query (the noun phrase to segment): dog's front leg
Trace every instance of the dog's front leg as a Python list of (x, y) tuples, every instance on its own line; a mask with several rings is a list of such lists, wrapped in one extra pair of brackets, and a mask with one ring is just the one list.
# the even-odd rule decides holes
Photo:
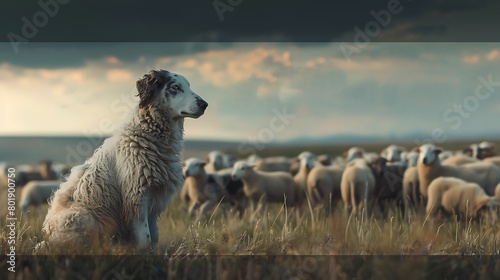
[(138, 218), (133, 224), (136, 241), (138, 246), (142, 248), (146, 248), (151, 245), (151, 236), (149, 220), (149, 203), (143, 203), (140, 208)]
[(154, 247), (152, 248), (156, 248), (158, 244), (159, 235), (158, 224), (158, 216), (156, 215), (150, 215), (149, 226), (150, 233), (151, 235), (151, 245)]

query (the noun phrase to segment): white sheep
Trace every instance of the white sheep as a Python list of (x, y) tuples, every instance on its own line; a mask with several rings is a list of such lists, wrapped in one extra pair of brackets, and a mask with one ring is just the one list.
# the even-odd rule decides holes
[[(230, 175), (230, 171), (225, 170), (221, 170), (216, 173), (206, 173), (204, 167), (206, 163), (196, 158), (189, 158), (186, 162), (183, 168), (183, 173), (186, 179), (183, 187), (186, 191), (181, 195), (181, 199), (187, 199), (183, 196), (189, 197), (189, 214), (193, 217), (198, 210), (198, 214), (196, 220), (199, 220), (206, 215), (209, 210), (219, 203), (226, 202), (230, 204), (232, 199), (238, 195), (243, 186), (241, 182), (239, 188), (236, 186), (237, 182), (231, 182)], [(241, 216), (244, 212), (240, 206), (245, 204), (243, 203), (238, 203), (241, 201), (236, 201), (235, 205), (237, 206)]]
[(219, 151), (212, 151), (208, 153), (208, 163), (206, 163), (205, 168), (204, 166), (206, 172), (214, 172), (218, 170), (220, 170), (224, 168), (223, 161), (223, 153)]
[(380, 155), (388, 160), (388, 162), (397, 162), (401, 161), (401, 156), (402, 152), (406, 151), (406, 148), (396, 145), (389, 145), (389, 146), (385, 148), (381, 151)]
[(466, 164), (472, 163), (479, 162), (478, 160), (472, 157), (465, 155), (455, 155), (450, 157), (449, 157), (444, 160), (442, 160), (442, 164), (445, 165), (460, 166)]
[(329, 166), (315, 166), (310, 172), (307, 178), (307, 189), (310, 200), (311, 198), (311, 203), (315, 206), (321, 204), (326, 204), (331, 203), (330, 208), (334, 209), (337, 201), (341, 199), (341, 181), (342, 175), (344, 171), (345, 166), (339, 165), (334, 164)]
[(316, 161), (316, 156), (311, 153), (306, 151), (301, 153), (297, 158), (300, 163), (299, 169), (297, 173), (294, 177), (294, 179), (297, 189), (297, 195), (296, 200), (299, 205), (304, 201), (306, 197), (307, 187), (307, 178), (310, 171), (315, 165)]
[(37, 206), (45, 204), (48, 204), (48, 201), (54, 191), (58, 189), (62, 181), (56, 180), (49, 180), (47, 181), (31, 181), (26, 184), (22, 189), (19, 203), (22, 211), (25, 212), (29, 209), (30, 206)]
[(255, 164), (255, 169), (260, 171), (271, 172), (280, 171), (289, 172), (291, 167), (292, 163), (294, 160), (287, 157), (281, 156), (276, 156), (274, 157), (269, 157), (261, 159), (258, 159)]
[(223, 169), (229, 168), (233, 168), (232, 167), (237, 160), (237, 158), (235, 156), (227, 154), (223, 154), (222, 157), (222, 161)]
[(233, 179), (236, 180), (241, 179), (244, 184), (243, 190), (251, 205), (252, 212), (255, 213), (259, 201), (261, 201), (261, 205), (259, 205), (262, 214), (264, 213), (268, 203), (283, 203), (286, 201), (287, 206), (296, 206), (296, 195), (297, 189), (295, 186), (294, 179), (290, 173), (281, 171), (271, 172), (267, 172), (255, 170), (255, 165), (249, 164), (243, 161), (239, 161), (234, 164), (232, 174)]
[(413, 167), (417, 166), (418, 159), (419, 155), (419, 153), (413, 150), (409, 152), (408, 152), (404, 155), (403, 162), (409, 167)]
[(441, 152), (438, 156), (441, 161), (442, 162), (443, 162), (449, 158), (456, 156), (463, 155), (461, 154), (454, 155), (456, 154), (452, 151), (447, 151), (449, 150)]
[(346, 213), (350, 207), (352, 210), (353, 214), (361, 214), (363, 206), (367, 213), (370, 213), (370, 205), (372, 201), (375, 189), (375, 179), (370, 168), (364, 159), (355, 159), (348, 163), (343, 173), (341, 181), (341, 194)]
[(485, 191), (489, 195), (494, 195), (495, 188), (500, 181), (500, 168), (495, 165), (481, 162), (475, 163), (471, 163), (460, 166), (442, 165), (437, 155), (441, 152), (441, 149), (437, 148), (432, 144), (423, 144), (420, 149), (420, 155), (418, 163), (418, 169), (420, 185), (420, 191), (423, 197), (427, 198), (427, 190), (432, 181), (438, 177), (442, 176), (447, 177), (454, 177), (462, 179), (466, 181), (479, 184)]
[(478, 184), (467, 182), (461, 179), (450, 177), (439, 177), (432, 182), (428, 189), (428, 200), (426, 208), (426, 212), (430, 217), (434, 217), (441, 211), (445, 214), (458, 215), (456, 216), (471, 218), (471, 217), (480, 218), (490, 214), (494, 214), (500, 205), (493, 197), (488, 196)]
[(482, 162), (490, 163), (495, 164), (495, 165), (500, 167), (500, 156), (491, 156), (493, 157), (488, 157), (482, 160)]
[(351, 147), (348, 151), (344, 152), (344, 157), (346, 158), (346, 162), (349, 162), (355, 159), (362, 158), (363, 158), (365, 151), (363, 148), (357, 147)]
[(405, 170), (403, 178), (403, 201), (405, 208), (405, 212), (408, 213), (416, 211), (424, 207), (420, 207), (422, 202), (420, 191), (418, 169), (416, 166), (410, 166)]

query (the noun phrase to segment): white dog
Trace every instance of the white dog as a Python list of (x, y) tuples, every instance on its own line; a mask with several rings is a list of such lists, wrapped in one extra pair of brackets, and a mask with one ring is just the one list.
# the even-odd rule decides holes
[(43, 231), (47, 237), (48, 244), (94, 244), (107, 238), (127, 244), (133, 244), (144, 248), (150, 246), (157, 247), (158, 231), (157, 220), (160, 214), (182, 186), (183, 182), (180, 154), (182, 149), (183, 127), (185, 117), (198, 118), (203, 114), (208, 104), (190, 89), (190, 84), (183, 76), (163, 70), (152, 70), (137, 81), (137, 89), (140, 100), (120, 129), (111, 137), (105, 140), (103, 144), (85, 164), (73, 168), (67, 182), (63, 183), (55, 194), (43, 225)]

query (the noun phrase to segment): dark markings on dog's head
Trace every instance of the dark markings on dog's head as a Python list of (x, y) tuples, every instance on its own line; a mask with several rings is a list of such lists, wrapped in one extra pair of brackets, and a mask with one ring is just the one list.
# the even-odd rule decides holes
[(158, 93), (165, 85), (167, 83), (171, 82), (171, 77), (169, 74), (170, 72), (166, 70), (151, 70), (135, 83), (138, 91), (137, 97), (138, 95), (140, 99), (139, 107), (143, 108), (149, 105), (156, 97)]

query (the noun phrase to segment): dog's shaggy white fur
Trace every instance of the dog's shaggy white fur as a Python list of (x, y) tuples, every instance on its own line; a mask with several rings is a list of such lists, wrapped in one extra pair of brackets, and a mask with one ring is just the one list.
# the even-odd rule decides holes
[(139, 105), (133, 109), (129, 117), (113, 136), (105, 140), (103, 144), (85, 164), (74, 167), (67, 181), (63, 183), (55, 194), (43, 225), (43, 231), (46, 235), (49, 244), (95, 244), (108, 238), (121, 243), (137, 245), (141, 247), (156, 246), (158, 241), (158, 231), (157, 220), (160, 214), (182, 186), (183, 181), (180, 157), (182, 145), (184, 117), (197, 118), (202, 115), (208, 104), (191, 90), (188, 81), (180, 75), (163, 70), (152, 70), (137, 81), (138, 95), (140, 99)]

